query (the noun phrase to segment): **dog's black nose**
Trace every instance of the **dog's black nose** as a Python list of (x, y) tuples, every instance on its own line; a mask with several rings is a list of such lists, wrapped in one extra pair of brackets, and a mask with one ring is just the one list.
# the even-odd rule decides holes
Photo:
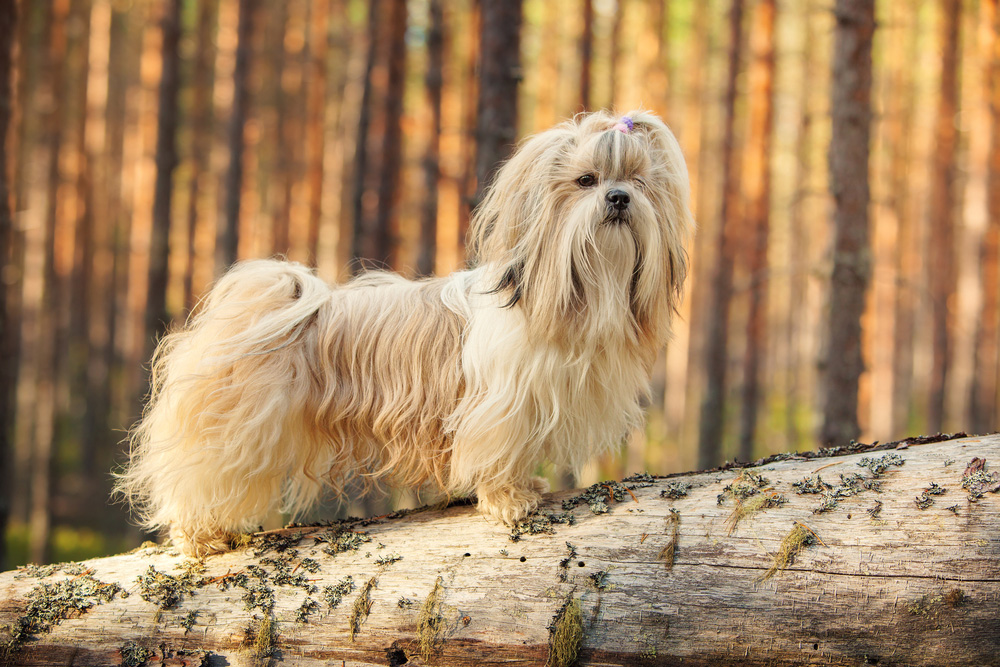
[(607, 202), (615, 209), (619, 211), (625, 210), (628, 206), (630, 202), (630, 197), (628, 193), (621, 189), (612, 189), (607, 192), (605, 196)]

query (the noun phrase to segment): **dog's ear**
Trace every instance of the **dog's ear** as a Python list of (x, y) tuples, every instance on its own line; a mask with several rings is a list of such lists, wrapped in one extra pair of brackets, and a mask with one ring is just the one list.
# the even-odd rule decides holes
[(509, 260), (508, 254), (517, 246), (527, 224), (536, 217), (544, 195), (551, 184), (549, 176), (555, 163), (566, 155), (568, 148), (574, 140), (574, 133), (561, 126), (526, 139), (497, 171), (482, 200), (473, 212), (467, 243), (470, 254), (476, 264)]
[(497, 171), (482, 200), (473, 213), (467, 243), (469, 254), (474, 265), (491, 264), (495, 270), (493, 292), (509, 292), (509, 297), (505, 305), (509, 307), (521, 300), (524, 288), (522, 279), (526, 260), (524, 242), (527, 226), (540, 215), (552, 184), (550, 176), (556, 163), (565, 157), (575, 138), (574, 132), (566, 126), (561, 126), (526, 139)]

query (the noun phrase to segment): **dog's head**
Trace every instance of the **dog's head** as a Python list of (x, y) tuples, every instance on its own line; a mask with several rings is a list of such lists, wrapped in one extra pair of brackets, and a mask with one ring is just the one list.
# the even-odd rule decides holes
[(473, 260), (486, 269), (492, 288), (503, 296), (506, 307), (524, 308), (531, 334), (550, 340), (585, 337), (596, 342), (622, 330), (646, 343), (662, 344), (668, 334), (670, 317), (677, 303), (687, 269), (685, 245), (694, 225), (689, 208), (689, 181), (681, 150), (673, 134), (659, 118), (646, 111), (633, 111), (622, 118), (605, 112), (583, 114), (550, 130), (528, 138), (498, 172), (472, 222), (470, 244)]

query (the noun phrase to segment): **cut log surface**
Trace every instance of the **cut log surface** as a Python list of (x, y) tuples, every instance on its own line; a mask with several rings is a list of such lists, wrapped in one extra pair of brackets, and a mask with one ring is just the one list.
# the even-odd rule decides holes
[(829, 458), (787, 454), (751, 466), (661, 478), (642, 476), (548, 496), (534, 518), (514, 531), (486, 522), (470, 504), (318, 527), (293, 527), (256, 536), (247, 546), (197, 562), (165, 547), (146, 547), (124, 555), (0, 574), (0, 662), (12, 665), (513, 665), (1000, 665), (1000, 473), (1000, 435), (880, 448), (859, 445), (828, 452)]

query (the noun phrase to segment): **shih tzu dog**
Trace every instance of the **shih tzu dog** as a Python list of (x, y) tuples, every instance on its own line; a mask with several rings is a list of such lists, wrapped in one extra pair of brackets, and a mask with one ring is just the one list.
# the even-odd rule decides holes
[(475, 494), (482, 514), (511, 525), (533, 510), (546, 486), (531, 474), (542, 461), (575, 469), (593, 457), (616, 447), (642, 421), (641, 404), (657, 352), (666, 341), (687, 268), (685, 244), (693, 229), (687, 171), (678, 143), (661, 119), (637, 110), (621, 118), (603, 112), (584, 114), (526, 140), (499, 172), (473, 217), (470, 232), (471, 268), (446, 277), (413, 281), (385, 272), (367, 272), (342, 285), (329, 286), (306, 267), (288, 261), (258, 260), (239, 263), (218, 281), (185, 327), (162, 338), (154, 359), (151, 401), (131, 435), (131, 457), (117, 484), (149, 528), (163, 527), (186, 554), (199, 555), (227, 549), (232, 534), (252, 528), (275, 507), (298, 513), (314, 503), (326, 487), (341, 491), (351, 476), (414, 488), (430, 484), (445, 494)]

